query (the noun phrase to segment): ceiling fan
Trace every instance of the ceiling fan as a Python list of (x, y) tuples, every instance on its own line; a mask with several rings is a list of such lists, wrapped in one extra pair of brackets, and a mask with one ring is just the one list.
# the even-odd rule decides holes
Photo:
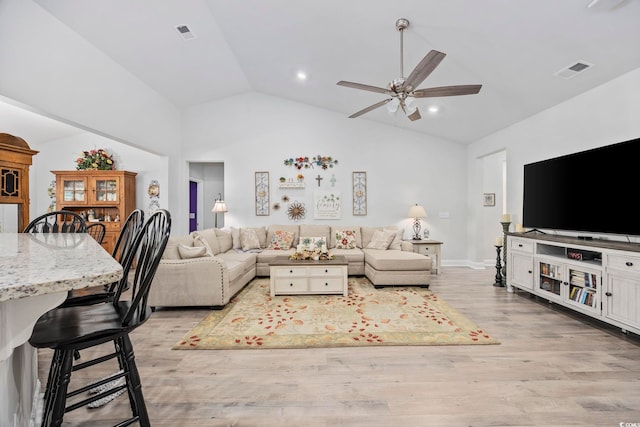
[(418, 108), (411, 105), (414, 98), (438, 97), (477, 94), (483, 85), (464, 85), (446, 86), (421, 89), (416, 89), (435, 69), (447, 54), (434, 50), (429, 52), (406, 78), (404, 77), (403, 62), (403, 32), (409, 25), (409, 21), (403, 17), (396, 21), (396, 28), (400, 33), (400, 77), (390, 82), (386, 88), (379, 87), (346, 81), (339, 81), (337, 85), (374, 92), (381, 93), (391, 97), (363, 109), (349, 116), (349, 118), (355, 118), (378, 108), (390, 102), (394, 102), (395, 109), (399, 106), (412, 122), (421, 118)]

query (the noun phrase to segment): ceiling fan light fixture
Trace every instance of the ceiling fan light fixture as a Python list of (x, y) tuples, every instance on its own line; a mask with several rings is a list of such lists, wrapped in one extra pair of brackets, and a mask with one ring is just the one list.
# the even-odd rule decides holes
[(389, 113), (392, 114), (396, 113), (396, 112), (398, 109), (399, 105), (399, 101), (397, 98), (393, 98), (391, 101), (386, 104), (386, 108)]
[(439, 112), (440, 110), (441, 109), (437, 106), (433, 105), (434, 106), (429, 106), (428, 109), (427, 109), (430, 114), (435, 114)]
[(477, 94), (483, 85), (460, 85), (418, 89), (420, 85), (435, 69), (445, 57), (445, 53), (434, 50), (429, 51), (425, 57), (419, 62), (407, 77), (404, 76), (403, 63), (403, 32), (409, 25), (409, 21), (403, 17), (396, 21), (396, 28), (400, 33), (400, 77), (391, 81), (386, 88), (347, 81), (338, 81), (337, 85), (383, 94), (390, 97), (371, 105), (349, 116), (349, 118), (355, 118), (381, 107), (386, 104), (388, 113), (394, 114), (399, 107), (412, 122), (422, 117), (417, 106), (412, 106), (413, 98), (421, 98)]

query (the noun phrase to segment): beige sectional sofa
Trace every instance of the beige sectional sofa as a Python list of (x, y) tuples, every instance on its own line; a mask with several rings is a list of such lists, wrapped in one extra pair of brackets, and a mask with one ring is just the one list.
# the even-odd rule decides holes
[[(269, 264), (276, 256), (291, 255), (303, 238), (323, 239), (331, 254), (345, 256), (348, 262), (348, 274), (352, 276), (366, 276), (375, 287), (406, 285), (429, 286), (431, 258), (413, 252), (411, 243), (402, 241), (402, 230), (392, 227), (375, 227), (303, 224), (297, 225), (274, 225), (259, 227), (198, 230), (186, 236), (171, 236), (159, 265), (150, 291), (148, 304), (152, 307), (172, 307), (209, 306), (216, 309), (224, 307), (230, 299), (256, 276), (269, 276)], [(289, 243), (291, 247), (284, 249)]]

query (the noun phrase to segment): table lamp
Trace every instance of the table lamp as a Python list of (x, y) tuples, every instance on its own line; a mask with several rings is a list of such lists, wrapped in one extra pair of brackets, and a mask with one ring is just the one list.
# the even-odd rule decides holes
[(421, 226), (420, 222), (420, 218), (425, 218), (427, 215), (425, 210), (423, 206), (417, 204), (410, 207), (409, 211), (407, 216), (414, 219), (413, 228), (414, 233), (413, 240), (421, 240), (420, 234)]

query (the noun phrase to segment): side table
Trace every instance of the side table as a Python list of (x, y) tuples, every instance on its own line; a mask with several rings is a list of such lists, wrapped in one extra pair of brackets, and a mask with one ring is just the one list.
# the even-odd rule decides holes
[(413, 245), (413, 251), (430, 257), (433, 261), (432, 274), (439, 274), (441, 266), (441, 245), (444, 243), (440, 241), (423, 239), (424, 240), (405, 240)]

